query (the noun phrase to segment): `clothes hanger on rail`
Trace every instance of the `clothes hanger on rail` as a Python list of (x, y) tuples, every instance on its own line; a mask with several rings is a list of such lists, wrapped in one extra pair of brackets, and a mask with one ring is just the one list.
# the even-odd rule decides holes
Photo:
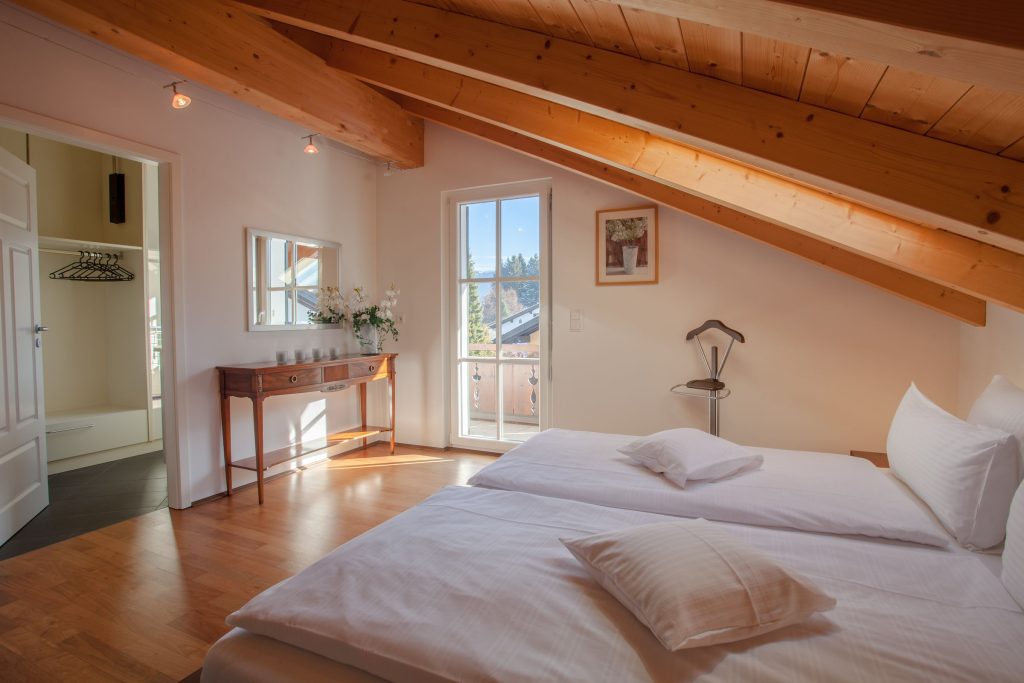
[(49, 278), (57, 280), (84, 281), (134, 281), (134, 274), (118, 264), (119, 258), (118, 254), (108, 253), (80, 251), (77, 261), (50, 273)]

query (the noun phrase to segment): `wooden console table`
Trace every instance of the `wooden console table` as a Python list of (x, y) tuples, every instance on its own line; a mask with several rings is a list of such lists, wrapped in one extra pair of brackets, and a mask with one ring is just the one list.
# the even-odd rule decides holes
[[(220, 382), (222, 426), (227, 494), (232, 495), (232, 467), (256, 472), (259, 503), (264, 501), (264, 472), (274, 466), (349, 441), (361, 439), (363, 447), (367, 446), (367, 437), (390, 431), (390, 453), (395, 453), (395, 361), (397, 354), (373, 355), (347, 355), (339, 358), (288, 364), (269, 362), (217, 367)], [(356, 429), (329, 434), (324, 438), (299, 443), (264, 453), (263, 428), (264, 413), (263, 402), (269, 396), (310, 392), (331, 392), (340, 391), (354, 385), (359, 387), (361, 426)], [(232, 396), (252, 399), (254, 423), (255, 457), (232, 461), (231, 440), (230, 400)], [(390, 406), (389, 426), (381, 427), (367, 426), (367, 383), (384, 379), (388, 382)]]

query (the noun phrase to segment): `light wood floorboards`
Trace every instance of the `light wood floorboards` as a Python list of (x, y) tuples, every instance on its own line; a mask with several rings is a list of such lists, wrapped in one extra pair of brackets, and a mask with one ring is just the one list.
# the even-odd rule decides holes
[(0, 680), (9, 681), (145, 681), (176, 682), (200, 667), (207, 648), (227, 630), (223, 619), (257, 593), (304, 568), (340, 544), (403, 511), (447, 484), (461, 484), (494, 458), (483, 454), (402, 447), (391, 457), (383, 447), (374, 446), (268, 482), (264, 507), (257, 506), (254, 487), (183, 511), (161, 510), (0, 562)]

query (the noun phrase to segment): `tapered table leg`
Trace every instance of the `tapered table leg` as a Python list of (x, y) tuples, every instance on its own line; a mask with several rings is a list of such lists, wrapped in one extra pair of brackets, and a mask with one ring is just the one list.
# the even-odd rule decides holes
[(225, 466), (226, 492), (228, 496), (232, 495), (232, 471), (231, 438), (230, 405), (230, 397), (222, 393), (221, 402), (222, 430), (223, 446)]
[[(359, 390), (360, 411), (361, 421), (361, 430), (365, 433), (368, 425), (367, 420), (367, 387), (366, 383), (359, 383)], [(362, 448), (366, 448), (368, 444), (368, 438), (362, 438)]]
[(264, 457), (263, 412), (263, 399), (260, 397), (253, 398), (254, 421), (254, 431), (257, 471), (258, 500), (261, 506), (264, 501)]
[(393, 372), (388, 375), (388, 383), (390, 399), (390, 454), (394, 454), (395, 450), (396, 436), (395, 425), (396, 427), (396, 410), (395, 373)]

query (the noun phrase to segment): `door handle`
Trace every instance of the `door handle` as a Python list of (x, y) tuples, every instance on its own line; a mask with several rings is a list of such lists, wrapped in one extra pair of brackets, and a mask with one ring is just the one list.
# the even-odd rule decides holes
[(38, 333), (45, 332), (49, 330), (48, 326), (37, 324), (35, 327), (35, 332)]

